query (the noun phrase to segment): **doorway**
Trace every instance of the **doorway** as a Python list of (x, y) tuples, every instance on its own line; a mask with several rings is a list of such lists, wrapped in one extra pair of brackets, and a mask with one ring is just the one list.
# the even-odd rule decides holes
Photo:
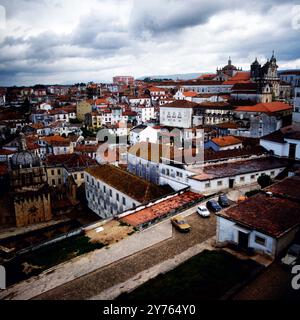
[(229, 187), (231, 190), (234, 186), (235, 179), (229, 179)]
[(238, 231), (238, 243), (240, 247), (244, 249), (248, 249), (249, 237), (249, 235), (248, 234), (241, 231)]
[(296, 153), (296, 146), (298, 145), (291, 143), (289, 145), (289, 158), (291, 159), (295, 159)]

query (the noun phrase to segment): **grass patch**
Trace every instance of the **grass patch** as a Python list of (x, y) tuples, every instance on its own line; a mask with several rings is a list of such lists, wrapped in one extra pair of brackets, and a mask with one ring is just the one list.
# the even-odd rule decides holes
[(147, 282), (130, 293), (122, 294), (116, 299), (120, 301), (147, 301), (150, 297), (154, 300), (184, 300), (188, 301), (193, 300), (208, 300), (219, 299), (229, 290), (248, 277), (250, 273), (261, 265), (251, 260), (241, 260), (230, 254), (224, 251), (211, 251), (205, 250), (200, 254), (190, 259), (186, 262), (166, 274), (162, 274)]
[[(39, 249), (31, 253), (26, 254), (16, 258), (5, 265), (7, 273), (7, 284), (8, 286), (36, 275), (56, 265), (73, 258), (100, 248), (104, 247), (104, 244), (100, 243), (92, 243), (88, 237), (84, 236), (76, 236), (62, 241), (56, 244)], [(28, 269), (24, 273), (24, 264), (33, 267)]]

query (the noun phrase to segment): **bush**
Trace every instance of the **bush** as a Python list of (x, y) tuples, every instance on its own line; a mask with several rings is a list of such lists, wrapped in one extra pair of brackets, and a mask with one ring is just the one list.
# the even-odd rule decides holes
[(266, 174), (262, 174), (257, 180), (258, 184), (260, 185), (262, 189), (267, 187), (271, 185), (272, 184), (272, 180), (270, 176)]

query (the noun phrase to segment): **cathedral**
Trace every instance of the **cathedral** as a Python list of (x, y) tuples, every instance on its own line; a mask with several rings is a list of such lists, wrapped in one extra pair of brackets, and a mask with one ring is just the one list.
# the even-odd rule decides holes
[(278, 75), (278, 68), (277, 61), (275, 57), (273, 52), (271, 59), (267, 61), (264, 65), (261, 65), (258, 61), (256, 57), (255, 61), (251, 64), (250, 76), (252, 80), (259, 84), (260, 87), (262, 88), (268, 85), (270, 86), (272, 91), (273, 97), (274, 99), (278, 99), (280, 95), (280, 79)]
[(10, 162), (10, 178), (11, 190), (13, 193), (13, 202), (15, 214), (15, 222), (17, 227), (21, 227), (37, 223), (48, 221), (52, 219), (52, 215), (49, 186), (47, 182), (47, 176), (45, 167), (41, 165), (40, 160), (35, 154), (27, 150), (25, 137), (22, 133), (20, 136), (20, 143), (19, 152), (13, 155)]
[(225, 81), (234, 76), (238, 71), (242, 71), (242, 69), (240, 68), (238, 68), (232, 64), (231, 58), (229, 57), (228, 63), (227, 65), (220, 69), (217, 68), (216, 73), (217, 71), (217, 75), (216, 80), (221, 81)]

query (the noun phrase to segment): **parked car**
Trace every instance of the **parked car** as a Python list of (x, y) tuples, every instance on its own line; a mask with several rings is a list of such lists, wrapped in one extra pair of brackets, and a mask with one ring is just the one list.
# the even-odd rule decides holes
[(218, 202), (220, 205), (220, 206), (224, 208), (225, 207), (229, 207), (230, 205), (228, 198), (226, 194), (221, 194), (220, 196), (219, 194)]
[(209, 211), (206, 207), (207, 206), (202, 205), (197, 208), (197, 212), (200, 216), (205, 218), (210, 216), (210, 212)]
[(218, 203), (216, 200), (209, 200), (207, 203), (207, 208), (215, 213), (216, 212), (218, 212), (222, 210), (222, 208)]
[(239, 197), (237, 202), (239, 203), (244, 201), (248, 199), (248, 197), (246, 196), (241, 196)]
[(287, 254), (281, 259), (281, 261), (283, 265), (291, 267), (297, 264), (300, 258), (300, 245), (298, 244), (293, 244), (288, 250)]
[(180, 216), (178, 216), (171, 219), (171, 222), (174, 227), (181, 232), (189, 232), (191, 228), (191, 226)]

